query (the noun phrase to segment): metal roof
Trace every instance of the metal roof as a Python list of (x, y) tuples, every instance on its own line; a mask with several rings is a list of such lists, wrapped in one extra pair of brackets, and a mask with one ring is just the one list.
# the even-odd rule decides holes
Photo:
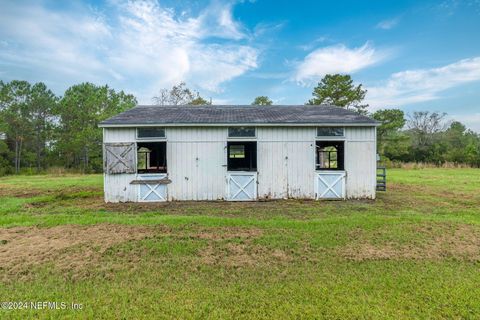
[(176, 126), (199, 125), (213, 126), (218, 125), (346, 125), (377, 126), (378, 122), (366, 116), (360, 115), (353, 111), (338, 107), (327, 105), (292, 105), (278, 106), (224, 105), (192, 106), (162, 106), (140, 105), (110, 118), (100, 123), (100, 127), (165, 126)]

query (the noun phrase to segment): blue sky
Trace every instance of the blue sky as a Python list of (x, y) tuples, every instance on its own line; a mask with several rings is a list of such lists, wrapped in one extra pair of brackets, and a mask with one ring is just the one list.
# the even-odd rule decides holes
[(151, 103), (151, 98), (161, 89), (182, 81), (216, 103), (229, 104), (249, 104), (257, 95), (268, 95), (276, 104), (304, 104), (311, 96), (312, 88), (326, 73), (347, 73), (368, 89), (367, 100), (371, 110), (397, 107), (409, 112), (416, 110), (443, 111), (480, 133), (480, 0), (400, 1), (140, 1), (109, 0), (105, 1), (16, 1), (0, 0), (0, 80), (22, 79), (34, 82), (43, 81), (60, 96), (68, 86), (85, 81), (103, 84), (135, 94), (141, 103)]

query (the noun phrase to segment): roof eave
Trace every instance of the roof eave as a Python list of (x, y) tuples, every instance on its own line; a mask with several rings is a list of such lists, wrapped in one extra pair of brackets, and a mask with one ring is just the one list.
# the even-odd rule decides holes
[(358, 122), (354, 123), (336, 123), (163, 123), (141, 124), (116, 124), (100, 123), (99, 126), (101, 128), (115, 128), (158, 127), (221, 127), (244, 126), (275, 126), (290, 127), (288, 126), (297, 127), (310, 127), (333, 126), (356, 127), (377, 127), (382, 124), (378, 122), (370, 123), (362, 123)]

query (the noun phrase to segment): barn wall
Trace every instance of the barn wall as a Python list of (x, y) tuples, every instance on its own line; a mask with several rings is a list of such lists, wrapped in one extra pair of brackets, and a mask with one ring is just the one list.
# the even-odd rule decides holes
[[(137, 201), (138, 189), (137, 191), (138, 186), (130, 185), (131, 181), (136, 179), (136, 174), (104, 174), (104, 193), (106, 202), (122, 202)], [(104, 129), (103, 133), (104, 139), (104, 143), (114, 143), (135, 142), (136, 136), (136, 130), (133, 128), (110, 128), (108, 129)]]
[(314, 149), (315, 129), (306, 127), (261, 127), (257, 129), (257, 136), (258, 140), (257, 144), (258, 186), (258, 194), (259, 198), (269, 198), (273, 199), (290, 198), (314, 198)]
[[(167, 138), (167, 157), (168, 175), (172, 182), (167, 188), (168, 200), (218, 200), (226, 198), (227, 156), (226, 152), (227, 136), (227, 128), (215, 127), (169, 127), (166, 132)], [(315, 127), (257, 127), (257, 138), (258, 197), (274, 199), (289, 198), (314, 198), (315, 165)], [(376, 144), (374, 127), (351, 127), (345, 129), (345, 149), (346, 193), (347, 198), (375, 198), (376, 176)], [(105, 175), (105, 201), (113, 202), (138, 201), (138, 185), (130, 185), (131, 181), (136, 179), (136, 174), (119, 174), (115, 175)], [(136, 130), (132, 128), (104, 128), (104, 142), (136, 142)]]
[(111, 143), (116, 142), (120, 143), (127, 142), (135, 142), (136, 140), (136, 129), (132, 128), (107, 128), (109, 129), (104, 129), (104, 142), (107, 143)]
[(185, 128), (167, 128), (167, 163), (169, 178), (173, 181), (168, 186), (168, 196), (169, 200), (219, 200), (225, 198), (226, 188), (226, 146), (227, 128), (207, 128), (197, 127)]
[(105, 202), (136, 202), (138, 198), (138, 185), (131, 185), (130, 182), (136, 179), (136, 174), (104, 174), (104, 184)]
[(347, 173), (346, 182), (346, 190), (347, 198), (367, 198), (374, 199), (376, 192), (376, 131), (375, 127), (352, 127), (345, 129), (346, 140), (345, 147), (345, 169)]

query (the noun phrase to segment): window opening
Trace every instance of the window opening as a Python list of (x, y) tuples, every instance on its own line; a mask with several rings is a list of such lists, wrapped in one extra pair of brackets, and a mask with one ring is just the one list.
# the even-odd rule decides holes
[(143, 143), (137, 143), (137, 173), (167, 173), (166, 142), (147, 142)]
[(316, 141), (316, 170), (344, 170), (344, 141)]
[(249, 142), (243, 141), (241, 142), (227, 142), (227, 167), (228, 171), (257, 171), (257, 142)]

